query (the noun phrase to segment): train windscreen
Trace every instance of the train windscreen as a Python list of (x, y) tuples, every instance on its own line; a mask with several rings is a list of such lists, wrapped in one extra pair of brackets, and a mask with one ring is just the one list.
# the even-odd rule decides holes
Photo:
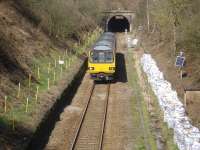
[(90, 57), (91, 55), (91, 62), (96, 63), (109, 63), (113, 62), (113, 53), (109, 51), (110, 52), (102, 51), (93, 51), (95, 52), (91, 52)]

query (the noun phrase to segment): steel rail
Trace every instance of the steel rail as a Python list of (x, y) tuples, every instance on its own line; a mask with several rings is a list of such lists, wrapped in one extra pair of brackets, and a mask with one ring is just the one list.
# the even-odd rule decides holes
[(78, 129), (75, 134), (75, 137), (72, 142), (72, 146), (71, 146), (70, 150), (74, 150), (79, 136), (81, 129), (82, 126), (86, 115), (87, 113), (88, 108), (92, 97), (95, 86), (95, 83), (93, 83), (90, 93), (90, 95), (86, 106), (82, 114), (78, 127)]
[[(75, 136), (72, 142), (72, 144), (70, 150), (75, 150), (76, 145), (79, 137), (79, 135), (81, 131), (82, 125), (83, 127), (84, 120), (87, 114), (87, 111), (89, 107), (92, 97), (95, 87), (95, 83), (94, 83), (92, 88), (90, 94), (87, 104), (82, 114), (80, 121), (78, 125), (78, 128), (75, 134)], [(106, 100), (104, 106), (104, 113), (103, 118), (101, 131), (100, 136), (99, 146), (98, 150), (102, 150), (103, 146), (104, 133), (105, 133), (106, 122), (108, 106), (109, 95), (110, 87), (110, 82), (107, 86)]]
[(110, 82), (107, 87), (106, 101), (105, 104), (104, 111), (104, 115), (102, 127), (100, 140), (99, 149), (97, 150), (102, 150), (103, 148), (103, 142), (104, 136), (106, 125), (107, 116), (108, 110), (108, 106), (110, 91)]

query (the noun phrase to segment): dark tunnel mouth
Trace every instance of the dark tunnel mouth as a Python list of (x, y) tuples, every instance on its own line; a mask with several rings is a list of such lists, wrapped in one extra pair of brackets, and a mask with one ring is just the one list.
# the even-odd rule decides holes
[(107, 30), (110, 32), (125, 32), (126, 28), (129, 33), (130, 29), (130, 24), (128, 20), (125, 16), (121, 16), (121, 15), (119, 16), (115, 16), (111, 18), (108, 22), (107, 26)]

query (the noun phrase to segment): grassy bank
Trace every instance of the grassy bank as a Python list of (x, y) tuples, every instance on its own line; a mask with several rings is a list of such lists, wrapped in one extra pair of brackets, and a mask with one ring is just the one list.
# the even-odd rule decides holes
[[(66, 74), (78, 60), (80, 56), (85, 52), (85, 49), (89, 48), (99, 35), (101, 30), (97, 29), (92, 33), (87, 36), (84, 44), (80, 45), (76, 44), (75, 49), (76, 47), (76, 54), (64, 52), (59, 51), (52, 49), (49, 56), (34, 58), (33, 60), (33, 64), (31, 68), (32, 69), (32, 73), (29, 78), (18, 84), (9, 95), (5, 95), (6, 99), (4, 101), (4, 107), (0, 107), (1, 116), (0, 117), (0, 123), (5, 125), (9, 125), (11, 129), (15, 130), (15, 126), (17, 126), (20, 124), (25, 124), (33, 120), (32, 115), (38, 107), (36, 106), (45, 102), (41, 102), (41, 96), (47, 92), (52, 87), (57, 86), (58, 81), (62, 79), (64, 74)], [(59, 64), (59, 60), (63, 62), (65, 64)]]
[[(133, 56), (136, 52), (129, 52), (128, 57), (128, 66), (129, 68), (133, 68), (134, 71), (127, 73), (129, 74), (130, 86), (133, 87), (134, 92), (132, 99), (132, 109), (134, 120), (134, 126), (138, 127), (140, 127), (136, 129), (139, 135), (136, 140), (137, 142), (136, 149), (142, 150), (143, 149), (153, 149), (151, 150), (158, 149), (159, 146), (160, 147), (164, 150), (178, 150), (176, 145), (174, 144), (173, 139), (173, 131), (167, 127), (166, 123), (163, 122), (163, 115), (158, 104), (157, 99), (152, 91), (150, 86), (147, 81), (147, 79), (145, 75), (138, 74), (136, 67), (136, 61)], [(148, 100), (150, 100), (150, 104), (149, 102)], [(142, 74), (144, 74), (143, 71)], [(140, 69), (142, 68), (137, 68)], [(140, 80), (142, 79), (143, 81)]]
[(127, 57), (128, 61), (128, 68), (133, 68), (134, 71), (128, 72), (129, 82), (130, 80), (130, 85), (133, 89), (134, 93), (132, 97), (132, 111), (134, 119), (134, 123), (133, 125), (137, 127), (136, 131), (138, 134), (136, 141), (136, 149), (140, 150), (144, 150), (149, 148), (154, 149), (156, 149), (156, 142), (154, 138), (154, 136), (150, 129), (151, 129), (150, 122), (151, 124), (149, 115), (147, 111), (146, 104), (144, 100), (143, 94), (140, 86), (139, 83), (138, 75), (134, 66), (135, 66), (133, 58), (133, 53), (131, 52), (129, 52)]
[[(178, 148), (174, 142), (173, 135), (173, 130), (168, 128), (167, 124), (163, 122), (164, 115), (159, 106), (157, 98), (153, 92), (149, 83), (148, 82), (147, 78), (144, 72), (143, 71), (144, 76), (143, 77), (145, 84), (147, 93), (150, 97), (151, 101), (150, 103), (151, 107), (151, 111), (149, 115), (149, 116), (151, 119), (151, 120), (155, 121), (154, 124), (161, 134), (162, 138), (160, 139), (163, 144), (165, 149), (168, 150), (178, 150)], [(156, 129), (152, 129), (152, 132), (156, 132)]]

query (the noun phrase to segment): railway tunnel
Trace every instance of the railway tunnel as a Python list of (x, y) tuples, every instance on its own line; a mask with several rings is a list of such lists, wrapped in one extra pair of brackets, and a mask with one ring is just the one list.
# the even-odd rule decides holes
[(126, 29), (129, 33), (130, 29), (130, 23), (129, 21), (125, 16), (121, 15), (116, 15), (118, 16), (114, 16), (109, 19), (107, 23), (107, 31), (112, 32), (125, 32)]

